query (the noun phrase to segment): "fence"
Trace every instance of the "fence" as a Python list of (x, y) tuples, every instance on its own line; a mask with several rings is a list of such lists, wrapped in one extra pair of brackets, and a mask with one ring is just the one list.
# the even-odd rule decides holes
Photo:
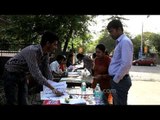
[(10, 51), (4, 50), (0, 50), (0, 79), (1, 79), (3, 72), (5, 63), (6, 63), (8, 59), (12, 57), (18, 53), (18, 51)]
[(10, 51), (4, 50), (0, 50), (0, 56), (3, 57), (12, 57), (18, 53), (20, 51)]

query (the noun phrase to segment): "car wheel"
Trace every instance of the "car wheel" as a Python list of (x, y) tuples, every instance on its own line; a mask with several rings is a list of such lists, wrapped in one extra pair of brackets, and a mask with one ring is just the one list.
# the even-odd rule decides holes
[(150, 66), (153, 66), (153, 63), (151, 63)]
[(134, 65), (138, 66), (140, 64), (137, 63)]

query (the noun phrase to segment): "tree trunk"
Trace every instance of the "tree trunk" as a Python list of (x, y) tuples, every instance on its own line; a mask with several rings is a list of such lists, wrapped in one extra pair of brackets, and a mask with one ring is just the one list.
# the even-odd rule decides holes
[(66, 37), (66, 41), (63, 49), (63, 53), (66, 53), (66, 50), (68, 46), (69, 41), (72, 36), (73, 29), (71, 28), (68, 35)]

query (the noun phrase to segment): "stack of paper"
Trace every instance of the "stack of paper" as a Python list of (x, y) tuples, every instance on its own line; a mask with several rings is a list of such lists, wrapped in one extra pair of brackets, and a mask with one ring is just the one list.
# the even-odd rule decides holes
[[(72, 89), (67, 89), (67, 92), (72, 95), (76, 95), (81, 94), (81, 88), (70, 88)], [(86, 95), (93, 95), (93, 89), (91, 88), (87, 88), (86, 91)]]
[(70, 77), (72, 78), (67, 77), (63, 77), (63, 79), (62, 77), (60, 81), (73, 82), (81, 82), (83, 80), (80, 78), (74, 78)]
[(76, 77), (80, 76), (78, 72), (68, 72), (68, 77)]
[[(57, 105), (62, 104), (86, 104), (86, 100), (83, 98), (80, 97), (82, 96), (70, 98), (69, 94), (70, 94), (71, 91), (68, 91), (66, 90), (67, 86), (66, 81), (60, 82), (56, 82), (49, 80), (48, 81), (53, 87), (61, 92), (63, 92), (64, 95), (63, 95), (59, 97), (56, 96), (48, 87), (44, 86), (43, 85), (43, 90), (40, 94), (41, 100), (44, 100), (44, 105), (51, 105), (51, 104), (55, 105), (59, 104)], [(65, 99), (68, 98), (69, 100), (69, 102), (66, 102)], [(75, 91), (73, 92), (72, 90), (73, 94)], [(80, 92), (79, 90), (78, 93)], [(80, 88), (79, 89), (80, 91)]]
[(63, 95), (59, 97), (55, 96), (57, 95), (53, 93), (52, 90), (51, 91), (48, 87), (44, 86), (43, 87), (43, 91), (41, 93), (41, 100), (59, 100), (63, 98), (65, 98), (69, 96), (67, 92), (66, 94), (66, 91), (67, 85), (65, 81), (61, 82), (56, 82), (49, 80), (47, 81), (57, 90), (63, 93)]

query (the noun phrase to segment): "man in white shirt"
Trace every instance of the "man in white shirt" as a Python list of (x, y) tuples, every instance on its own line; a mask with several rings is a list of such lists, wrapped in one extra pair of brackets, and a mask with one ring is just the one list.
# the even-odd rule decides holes
[(56, 58), (56, 60), (51, 63), (50, 66), (52, 73), (54, 77), (61, 77), (63, 73), (62, 69), (60, 69), (60, 64), (64, 62), (65, 60), (66, 62), (66, 58), (62, 55), (58, 55)]

